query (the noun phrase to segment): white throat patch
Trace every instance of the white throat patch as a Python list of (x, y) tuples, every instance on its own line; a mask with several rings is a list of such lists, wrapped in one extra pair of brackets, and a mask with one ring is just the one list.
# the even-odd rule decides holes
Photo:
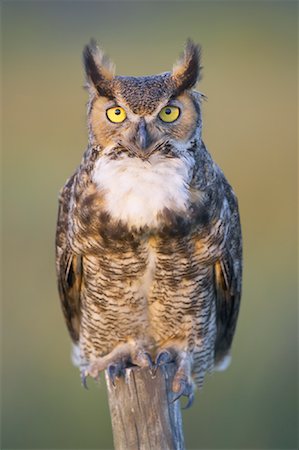
[(91, 178), (98, 188), (103, 191), (107, 210), (113, 219), (120, 220), (131, 227), (156, 226), (158, 222), (157, 214), (165, 208), (174, 211), (185, 211), (189, 203), (189, 185), (192, 176), (190, 168), (194, 165), (192, 158), (167, 158), (162, 155), (155, 154), (150, 157), (150, 162), (125, 156), (121, 159), (113, 160), (105, 156), (99, 158), (95, 164)]

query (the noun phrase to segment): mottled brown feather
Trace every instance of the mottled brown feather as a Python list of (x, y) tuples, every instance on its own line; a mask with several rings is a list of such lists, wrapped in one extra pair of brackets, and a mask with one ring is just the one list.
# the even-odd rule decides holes
[(227, 198), (232, 209), (229, 234), (226, 246), (224, 250), (222, 258), (217, 261), (214, 266), (216, 301), (217, 332), (215, 346), (215, 360), (216, 364), (222, 360), (228, 353), (230, 349), (235, 331), (240, 306), (241, 294), (242, 262), (242, 252), (241, 231), (237, 201), (227, 182), (224, 182)]
[(68, 214), (70, 195), (70, 190), (74, 177), (72, 177), (67, 183), (61, 193), (59, 201), (59, 207), (57, 224), (56, 243), (56, 262), (58, 286), (61, 304), (68, 330), (73, 341), (76, 342), (79, 340), (80, 325), (80, 318), (81, 314), (80, 307), (80, 295), (82, 280), (82, 256), (74, 255), (69, 246), (67, 233), (68, 229)]

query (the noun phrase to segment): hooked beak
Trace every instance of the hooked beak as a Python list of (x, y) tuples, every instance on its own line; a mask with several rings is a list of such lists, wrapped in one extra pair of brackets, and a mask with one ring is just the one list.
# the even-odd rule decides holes
[(150, 139), (146, 125), (145, 119), (143, 118), (141, 118), (141, 119), (138, 126), (136, 136), (136, 145), (142, 150), (146, 150), (150, 143)]

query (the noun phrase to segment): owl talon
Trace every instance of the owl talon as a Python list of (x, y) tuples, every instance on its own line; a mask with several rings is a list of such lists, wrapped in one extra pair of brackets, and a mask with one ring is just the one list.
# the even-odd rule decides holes
[(182, 395), (188, 397), (188, 399), (187, 404), (181, 409), (187, 410), (185, 409), (189, 409), (192, 406), (195, 396), (193, 391), (192, 393), (188, 395), (188, 394), (181, 393), (174, 398), (170, 403), (173, 403), (181, 398)]
[(107, 369), (108, 375), (110, 379), (113, 386), (114, 387), (115, 387), (115, 383), (117, 378), (119, 378), (124, 375), (125, 371), (125, 368), (123, 364), (121, 363), (117, 363), (113, 364), (113, 363), (109, 365)]
[(159, 352), (156, 358), (155, 365), (156, 370), (159, 366), (172, 362), (174, 359), (174, 358), (170, 351), (166, 350), (163, 350)]
[(113, 386), (114, 387), (115, 387), (116, 371), (115, 365), (111, 364), (110, 364), (107, 369), (108, 375), (110, 379)]
[(147, 359), (149, 367), (151, 370), (154, 366), (154, 364), (152, 360), (151, 355), (147, 352), (145, 352), (144, 355)]
[(88, 373), (85, 369), (84, 371), (81, 371), (80, 375), (81, 379), (81, 383), (83, 387), (87, 390), (88, 390), (87, 379)]
[(172, 403), (178, 400), (182, 395), (188, 398), (187, 403), (183, 409), (188, 409), (192, 404), (194, 400), (194, 384), (191, 377), (192, 359), (191, 353), (186, 351), (181, 351), (179, 350), (176, 355), (175, 359), (178, 367), (172, 383), (172, 390), (175, 395), (175, 397)]
[(184, 409), (188, 409), (193, 403), (195, 397), (194, 392), (194, 386), (192, 382), (191, 383), (187, 381), (185, 379), (181, 379), (183, 380), (180, 380), (180, 386), (179, 391), (173, 391), (177, 394), (175, 397), (171, 402), (172, 404), (183, 396), (187, 397), (188, 399), (187, 404), (182, 408)]
[(169, 350), (164, 349), (159, 352), (156, 358), (155, 363), (152, 368), (151, 371), (153, 376), (155, 376), (157, 371), (159, 367), (168, 363), (172, 362), (175, 358), (171, 351)]
[(193, 391), (189, 396), (188, 399), (187, 404), (181, 409), (187, 410), (185, 409), (189, 409), (192, 405), (194, 401), (195, 396)]

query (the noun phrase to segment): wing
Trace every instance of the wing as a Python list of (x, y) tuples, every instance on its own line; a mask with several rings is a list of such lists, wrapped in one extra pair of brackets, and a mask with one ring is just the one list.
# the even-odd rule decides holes
[(62, 308), (67, 326), (71, 337), (74, 342), (79, 341), (80, 321), (80, 295), (82, 279), (82, 257), (74, 254), (71, 250), (68, 239), (68, 217), (71, 194), (71, 188), (74, 181), (74, 175), (68, 181), (60, 193), (56, 237), (56, 265), (58, 285), (59, 292)]
[(221, 361), (230, 349), (236, 326), (240, 304), (241, 292), (242, 264), (242, 244), (241, 231), (237, 200), (230, 186), (225, 182), (225, 194), (230, 210), (230, 218), (226, 243), (221, 256), (214, 266), (214, 277), (216, 297), (217, 333), (215, 345), (215, 360), (216, 364)]

